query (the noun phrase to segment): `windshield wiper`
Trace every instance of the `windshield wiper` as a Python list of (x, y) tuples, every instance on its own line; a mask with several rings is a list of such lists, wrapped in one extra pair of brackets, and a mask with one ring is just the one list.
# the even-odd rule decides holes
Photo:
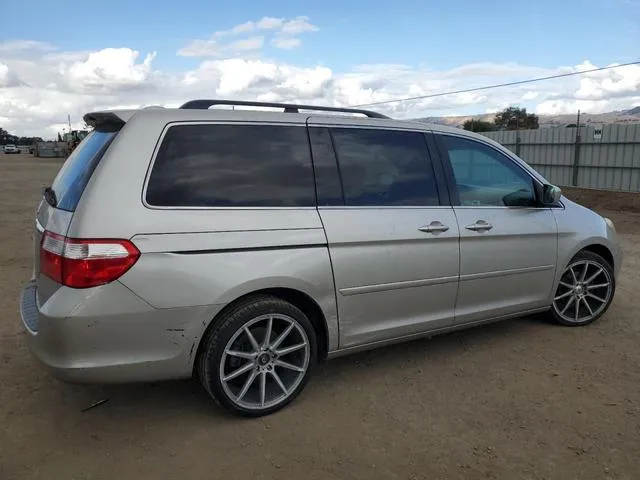
[(45, 187), (43, 191), (43, 195), (46, 202), (52, 207), (57, 207), (57, 198), (54, 190), (50, 187)]

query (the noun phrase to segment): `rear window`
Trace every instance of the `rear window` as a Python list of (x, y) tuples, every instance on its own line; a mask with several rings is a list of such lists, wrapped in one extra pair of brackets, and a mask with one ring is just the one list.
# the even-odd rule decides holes
[(57, 199), (57, 208), (68, 211), (75, 211), (81, 196), (90, 178), (109, 144), (117, 134), (117, 132), (107, 132), (93, 131), (80, 143), (66, 161), (53, 182), (52, 187)]
[(146, 194), (146, 202), (152, 206), (181, 207), (230, 207), (239, 206), (290, 207), (315, 205), (315, 191), (309, 145), (305, 126), (243, 125), (177, 125), (169, 128), (161, 144), (151, 172)]

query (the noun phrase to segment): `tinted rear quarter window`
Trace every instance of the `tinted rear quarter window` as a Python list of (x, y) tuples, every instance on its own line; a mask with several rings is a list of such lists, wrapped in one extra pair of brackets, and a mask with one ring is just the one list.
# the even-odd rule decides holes
[(182, 207), (223, 207), (246, 206), (280, 207), (315, 206), (315, 193), (309, 145), (305, 126), (239, 125), (200, 124), (196, 125), (176, 125), (169, 127), (163, 139), (151, 172), (146, 194), (146, 201), (151, 206)]
[(110, 143), (117, 134), (116, 132), (109, 132), (93, 131), (80, 143), (66, 161), (53, 182), (52, 187), (57, 197), (57, 208), (68, 211), (75, 211), (81, 196), (93, 173)]
[(433, 168), (429, 160), (425, 139), (422, 133), (416, 132), (373, 129), (349, 128), (337, 128), (331, 130), (344, 190), (345, 204), (352, 206), (434, 206), (439, 205), (438, 191)]

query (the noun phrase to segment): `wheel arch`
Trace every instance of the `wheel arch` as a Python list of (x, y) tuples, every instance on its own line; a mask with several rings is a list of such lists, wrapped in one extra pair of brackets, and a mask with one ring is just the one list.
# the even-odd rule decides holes
[(602, 244), (598, 243), (594, 243), (586, 246), (580, 249), (576, 254), (585, 251), (593, 253), (598, 255), (605, 259), (611, 266), (615, 270), (616, 266), (614, 256), (612, 251), (606, 246)]
[(600, 255), (602, 257), (610, 263), (615, 272), (618, 265), (615, 264), (616, 255), (612, 246), (607, 244), (607, 240), (599, 237), (592, 237), (581, 242), (568, 252), (566, 251), (559, 257), (556, 270), (553, 286), (550, 293), (549, 300), (550, 305), (553, 301), (553, 297), (558, 287), (562, 274), (573, 258), (581, 252), (586, 251)]
[(617, 266), (615, 263), (615, 258), (614, 249), (605, 238), (594, 237), (582, 241), (569, 251), (564, 253), (559, 259), (558, 268), (559, 274), (568, 265), (575, 256), (584, 251), (588, 251), (599, 255), (609, 262), (614, 270)]
[(271, 287), (256, 290), (246, 293), (236, 298), (229, 303), (213, 317), (198, 340), (198, 345), (193, 359), (192, 370), (196, 369), (198, 364), (198, 360), (202, 352), (204, 342), (210, 329), (220, 321), (228, 311), (232, 309), (238, 304), (246, 301), (254, 296), (267, 295), (283, 300), (297, 307), (307, 316), (313, 327), (317, 338), (317, 359), (319, 363), (324, 363), (327, 358), (331, 343), (329, 328), (325, 314), (319, 304), (308, 294), (300, 290), (288, 287)]

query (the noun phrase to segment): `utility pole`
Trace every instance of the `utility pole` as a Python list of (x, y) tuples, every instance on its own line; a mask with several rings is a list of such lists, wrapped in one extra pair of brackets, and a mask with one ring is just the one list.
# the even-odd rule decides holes
[(572, 175), (572, 185), (577, 187), (578, 181), (579, 166), (581, 138), (580, 131), (580, 110), (578, 110), (577, 116), (575, 141), (574, 156), (573, 168)]

